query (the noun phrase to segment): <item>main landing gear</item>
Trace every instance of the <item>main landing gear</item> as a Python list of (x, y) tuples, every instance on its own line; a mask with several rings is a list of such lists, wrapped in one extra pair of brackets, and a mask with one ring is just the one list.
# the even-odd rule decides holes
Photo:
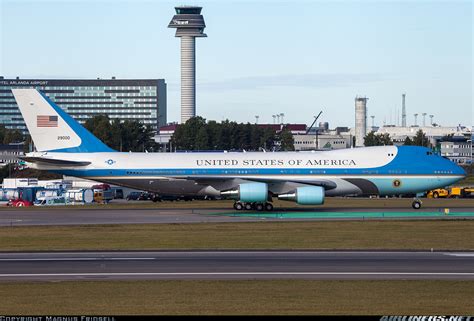
[(235, 202), (233, 206), (235, 210), (246, 210), (267, 211), (271, 211), (273, 210), (273, 206), (272, 204), (268, 202), (264, 203), (249, 203)]
[(414, 199), (412, 203), (412, 207), (415, 209), (420, 209), (422, 205), (422, 201), (419, 199)]

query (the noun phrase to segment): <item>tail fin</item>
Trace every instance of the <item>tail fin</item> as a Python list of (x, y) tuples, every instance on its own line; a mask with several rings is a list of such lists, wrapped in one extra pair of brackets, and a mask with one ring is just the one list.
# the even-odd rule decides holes
[(38, 151), (65, 152), (85, 153), (92, 152), (113, 152), (114, 150), (109, 147), (92, 134), (54, 103), (36, 89), (11, 89), (16, 100), (29, 132)]

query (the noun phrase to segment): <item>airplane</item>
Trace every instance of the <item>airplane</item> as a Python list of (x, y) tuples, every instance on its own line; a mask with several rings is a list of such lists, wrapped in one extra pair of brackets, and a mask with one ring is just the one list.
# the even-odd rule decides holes
[[(324, 151), (288, 152), (154, 153), (118, 152), (107, 146), (42, 93), (35, 89), (11, 89), (37, 150), (22, 157), (30, 167), (66, 175), (85, 178), (100, 182), (133, 188), (159, 194), (194, 196), (216, 196), (235, 199), (234, 210), (244, 210), (273, 211), (272, 201), (274, 197), (304, 205), (322, 205), (326, 197), (352, 195), (387, 195), (414, 194), (453, 184), (467, 175), (462, 168), (449, 160), (434, 153), (429, 148), (414, 146), (377, 146)], [(419, 209), (422, 205), (421, 200), (414, 198), (412, 208)]]

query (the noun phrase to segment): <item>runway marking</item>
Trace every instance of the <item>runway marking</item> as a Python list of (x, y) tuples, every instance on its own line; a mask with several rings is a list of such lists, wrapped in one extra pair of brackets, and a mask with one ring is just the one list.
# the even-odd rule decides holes
[(0, 259), (0, 261), (6, 262), (27, 261), (93, 261), (114, 260), (155, 260), (158, 258), (113, 258), (104, 257), (100, 258), (18, 258), (4, 259)]
[(474, 257), (474, 253), (443, 253), (446, 255), (460, 257)]
[(144, 272), (142, 273), (125, 272), (121, 273), (48, 273), (40, 274), (36, 273), (32, 274), (0, 274), (0, 277), (35, 277), (68, 276), (250, 276), (255, 275), (266, 276), (264, 275), (274, 276), (311, 275), (359, 275), (363, 276), (366, 275), (383, 276), (385, 275), (390, 276), (394, 275), (407, 276), (474, 276), (474, 273), (468, 272), (453, 272), (455, 273), (447, 272)]

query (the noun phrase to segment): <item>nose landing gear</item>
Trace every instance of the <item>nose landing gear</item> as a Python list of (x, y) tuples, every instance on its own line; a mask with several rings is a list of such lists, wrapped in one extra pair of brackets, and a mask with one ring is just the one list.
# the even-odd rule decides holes
[(273, 210), (273, 206), (272, 204), (268, 202), (264, 203), (249, 203), (235, 202), (233, 206), (235, 210), (247, 210), (266, 211), (271, 211)]
[(422, 201), (419, 199), (414, 199), (412, 203), (412, 207), (415, 209), (420, 209), (422, 205)]

